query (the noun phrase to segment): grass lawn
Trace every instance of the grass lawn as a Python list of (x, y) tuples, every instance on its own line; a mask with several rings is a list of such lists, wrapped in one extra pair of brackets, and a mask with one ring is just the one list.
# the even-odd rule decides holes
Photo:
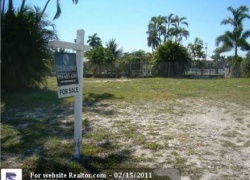
[[(250, 104), (250, 79), (205, 79), (201, 80), (153, 78), (145, 79), (84, 79), (83, 122), (83, 138), (81, 159), (76, 161), (73, 157), (73, 107), (74, 101), (73, 97), (58, 99), (56, 78), (48, 78), (48, 88), (41, 90), (11, 94), (2, 94), (1, 105), (1, 168), (23, 168), (24, 180), (29, 178), (31, 172), (41, 173), (62, 172), (88, 172), (93, 173), (111, 171), (103, 169), (112, 168), (175, 168), (180, 169), (181, 175), (196, 179), (211, 174), (218, 178), (241, 178), (240, 169), (245, 168), (244, 164), (235, 164), (229, 160), (224, 168), (233, 168), (234, 173), (223, 174), (223, 167), (219, 165), (224, 156), (233, 152), (242, 153), (242, 160), (248, 152), (250, 135), (248, 130), (250, 126), (249, 114)], [(196, 123), (201, 119), (211, 127), (210, 132), (206, 131), (206, 124)], [(205, 171), (206, 167), (216, 167)], [(218, 134), (218, 129), (224, 131)], [(214, 147), (215, 152), (209, 149)], [(219, 126), (213, 126), (218, 122)], [(197, 138), (195, 142), (191, 140)], [(214, 141), (210, 140), (215, 137)]]

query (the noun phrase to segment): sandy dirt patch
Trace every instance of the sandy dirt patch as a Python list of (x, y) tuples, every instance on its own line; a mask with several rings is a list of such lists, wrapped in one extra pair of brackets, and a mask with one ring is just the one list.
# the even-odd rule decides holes
[[(133, 150), (133, 156), (138, 159), (140, 165), (155, 168), (176, 168), (180, 169), (184, 179), (235, 179), (248, 179), (250, 176), (249, 172), (250, 168), (250, 160), (249, 156), (250, 152), (250, 109), (233, 103), (226, 103), (211, 101), (187, 99), (188, 100), (178, 100), (170, 102), (146, 102), (129, 105), (131, 104), (122, 103), (103, 106), (100, 104), (94, 108), (103, 113), (96, 114), (87, 112), (86, 117), (90, 120), (92, 129), (104, 128), (108, 129), (117, 138), (112, 140), (120, 147), (127, 148)], [(104, 114), (110, 111), (117, 112), (110, 117)]]

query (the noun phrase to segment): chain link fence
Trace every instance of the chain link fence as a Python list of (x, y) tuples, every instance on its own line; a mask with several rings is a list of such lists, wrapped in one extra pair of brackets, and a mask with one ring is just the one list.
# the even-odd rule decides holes
[(231, 72), (230, 67), (223, 63), (217, 62), (219, 63), (212, 62), (203, 62), (202, 65), (196, 62), (189, 63), (177, 62), (163, 62), (152, 64), (145, 62), (142, 63), (138, 62), (134, 62), (121, 64), (116, 69), (115, 65), (109, 64), (97, 65), (93, 65), (88, 62), (84, 62), (84, 77), (89, 77), (112, 78), (118, 77), (137, 78), (161, 77), (178, 78), (185, 78), (220, 77), (225, 77), (230, 76)]

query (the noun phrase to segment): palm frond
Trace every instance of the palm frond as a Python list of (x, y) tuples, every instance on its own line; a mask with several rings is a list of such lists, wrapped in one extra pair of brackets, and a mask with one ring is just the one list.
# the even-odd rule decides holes
[(243, 32), (241, 36), (241, 38), (245, 40), (249, 38), (250, 36), (250, 30), (247, 30)]
[(60, 0), (57, 0), (57, 11), (53, 19), (54, 20), (59, 18), (61, 14), (62, 11), (61, 10)]

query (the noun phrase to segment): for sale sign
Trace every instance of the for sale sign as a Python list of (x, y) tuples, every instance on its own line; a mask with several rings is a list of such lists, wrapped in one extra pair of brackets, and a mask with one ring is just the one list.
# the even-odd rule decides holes
[(59, 98), (67, 97), (76, 95), (78, 92), (78, 87), (79, 89), (78, 82), (77, 66), (76, 59), (76, 55), (73, 53), (57, 53), (55, 59), (55, 68), (57, 77), (58, 89), (58, 94)]

